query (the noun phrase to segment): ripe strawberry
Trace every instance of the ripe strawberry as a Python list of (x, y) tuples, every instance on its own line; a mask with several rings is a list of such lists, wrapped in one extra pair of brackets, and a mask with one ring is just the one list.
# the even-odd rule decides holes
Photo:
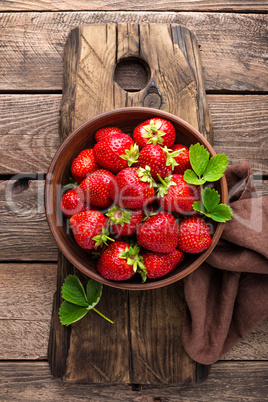
[(136, 127), (133, 134), (133, 138), (137, 145), (141, 148), (148, 144), (158, 144), (164, 146), (170, 147), (174, 144), (175, 138), (175, 129), (173, 125), (168, 121), (161, 118), (151, 118), (151, 119), (147, 120)]
[(178, 248), (184, 252), (189, 253), (200, 253), (207, 249), (211, 244), (211, 237), (209, 228), (206, 222), (202, 218), (198, 217), (190, 217), (185, 219), (179, 223), (179, 239)]
[(115, 186), (111, 187), (110, 193), (111, 197), (115, 202), (118, 205), (125, 208), (134, 209), (142, 209), (142, 207), (153, 202), (154, 198), (154, 189), (150, 181), (150, 177), (140, 168), (125, 168), (117, 174), (115, 182)]
[(149, 250), (161, 253), (169, 253), (173, 251), (177, 247), (178, 241), (178, 230), (177, 226), (176, 221), (173, 215), (165, 211), (161, 211), (156, 215), (151, 217), (143, 223), (141, 225), (138, 229), (137, 234), (137, 241), (140, 245)]
[(156, 200), (162, 208), (170, 212), (177, 212), (181, 214), (197, 213), (194, 211), (192, 206), (194, 202), (200, 200), (200, 188), (197, 186), (191, 185), (185, 182), (183, 175), (173, 174), (175, 175), (170, 176), (166, 182), (162, 181), (162, 186), (159, 187), (159, 193), (160, 197)]
[(116, 127), (106, 127), (98, 130), (95, 134), (95, 138), (96, 142), (98, 142), (104, 139), (105, 139), (111, 135), (117, 134), (121, 134), (123, 133), (122, 130)]
[(88, 205), (84, 203), (83, 199), (83, 195), (82, 192), (79, 187), (77, 187), (73, 189), (66, 192), (61, 199), (60, 208), (63, 214), (68, 218), (80, 212), (84, 211), (88, 209)]
[(138, 162), (138, 166), (144, 168), (149, 165), (150, 169), (151, 175), (154, 180), (159, 181), (158, 174), (163, 178), (172, 174), (172, 165), (167, 166), (167, 156), (163, 148), (158, 145), (149, 144), (144, 147), (140, 152)]
[[(97, 162), (101, 167), (110, 171), (114, 173), (117, 173), (124, 168), (128, 167), (128, 161), (122, 158), (122, 156), (126, 157), (126, 150), (130, 151), (132, 145), (133, 153), (136, 152), (136, 148), (134, 151), (134, 143), (131, 137), (125, 134), (118, 134), (116, 135), (112, 135), (104, 139), (97, 143), (94, 147), (94, 154)], [(130, 159), (134, 156), (132, 154), (127, 157)]]
[(154, 279), (164, 276), (171, 272), (183, 261), (184, 255), (180, 250), (175, 249), (175, 250), (168, 254), (166, 253), (158, 253), (147, 251), (140, 252), (143, 258), (147, 273), (147, 278)]
[(191, 169), (191, 167), (189, 155), (189, 149), (183, 145), (181, 144), (175, 144), (172, 148), (173, 151), (177, 151), (181, 150), (181, 151), (178, 156), (175, 157), (175, 162), (176, 160), (177, 164), (174, 168), (174, 174), (182, 174), (182, 176), (187, 169)]
[(103, 169), (99, 169), (93, 173), (88, 177), (81, 182), (80, 186), (79, 186), (83, 193), (83, 197), (84, 201), (91, 205), (96, 206), (102, 208), (107, 208), (112, 204), (112, 200), (110, 196), (110, 192), (111, 188), (115, 185), (115, 177), (112, 173), (108, 171)]
[(72, 216), (70, 220), (70, 225), (75, 238), (79, 246), (85, 249), (95, 249), (99, 246), (104, 242), (105, 243), (107, 239), (111, 240), (113, 239), (108, 238), (106, 228), (107, 224), (105, 216), (101, 212), (92, 210), (88, 210), (77, 214)]
[(87, 149), (82, 151), (81, 151), (77, 157), (73, 160), (71, 167), (71, 171), (74, 178), (78, 183), (81, 183), (88, 175), (92, 173), (96, 170), (100, 168), (99, 167), (96, 162), (94, 155), (93, 149)]
[(136, 272), (140, 273), (144, 282), (146, 279), (146, 270), (143, 263), (143, 260), (139, 254), (139, 248), (136, 244), (134, 247), (123, 241), (116, 241), (108, 246), (108, 247), (102, 254), (98, 261), (97, 266), (97, 271), (105, 278), (110, 280), (121, 281), (127, 280), (134, 276)]
[(136, 233), (137, 228), (145, 216), (143, 210), (134, 210), (124, 209), (116, 205), (110, 209), (106, 215), (109, 219), (111, 226), (112, 231), (117, 234), (123, 236), (130, 236)]

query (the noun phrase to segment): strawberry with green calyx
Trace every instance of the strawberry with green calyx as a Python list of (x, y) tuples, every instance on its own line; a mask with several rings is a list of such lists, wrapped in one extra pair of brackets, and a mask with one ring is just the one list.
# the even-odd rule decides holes
[(80, 212), (85, 211), (90, 208), (89, 207), (83, 200), (83, 194), (80, 188), (76, 187), (66, 192), (61, 199), (60, 208), (63, 214), (68, 218)]
[(99, 169), (90, 175), (90, 176), (83, 180), (79, 187), (82, 192), (82, 197), (85, 202), (92, 206), (95, 206), (101, 208), (107, 208), (112, 204), (112, 200), (110, 196), (110, 191), (111, 187), (115, 185), (115, 176), (110, 172), (104, 169)]
[(155, 195), (153, 186), (147, 181), (145, 175), (144, 178), (138, 175), (143, 173), (140, 173), (138, 168), (133, 168), (129, 167), (122, 170), (117, 174), (115, 182), (115, 186), (111, 187), (110, 192), (111, 197), (115, 202), (118, 206), (130, 209), (142, 209), (144, 205), (152, 203)]
[(187, 169), (191, 169), (191, 166), (189, 154), (189, 149), (183, 145), (181, 144), (174, 144), (172, 148), (173, 152), (175, 152), (179, 151), (179, 154), (174, 157), (176, 162), (176, 164), (174, 167), (174, 174), (184, 174), (184, 173)]
[(95, 138), (96, 142), (98, 142), (112, 135), (119, 134), (123, 134), (122, 130), (117, 127), (106, 127), (98, 130), (95, 134)]
[(88, 210), (77, 214), (72, 216), (70, 220), (70, 226), (74, 235), (75, 239), (79, 246), (85, 249), (96, 249), (100, 245), (106, 241), (108, 237), (105, 230), (107, 226), (107, 222), (105, 216), (101, 212), (93, 210)]
[(148, 144), (154, 144), (154, 145), (158, 144), (164, 146), (170, 147), (174, 144), (175, 138), (175, 129), (173, 125), (168, 121), (161, 118), (152, 118), (138, 125), (135, 129), (133, 134), (133, 138), (140, 148), (142, 148)]
[(137, 231), (137, 242), (143, 247), (149, 250), (161, 253), (169, 253), (175, 250), (177, 246), (178, 242), (178, 230), (175, 218), (172, 214), (165, 211), (161, 211), (156, 215), (151, 217), (140, 225)]
[[(168, 187), (167, 193), (165, 187), (162, 192), (157, 194), (162, 195), (156, 200), (162, 208), (170, 212), (177, 212), (181, 214), (194, 213), (193, 207), (193, 203), (200, 200), (200, 189), (198, 186), (190, 185), (186, 183), (182, 175), (172, 174), (172, 180), (173, 184)], [(159, 189), (162, 190), (162, 188)]]
[(135, 234), (138, 226), (144, 218), (144, 214), (143, 210), (135, 210), (125, 209), (115, 205), (113, 208), (109, 209), (106, 215), (109, 219), (111, 230), (115, 233), (121, 236), (130, 236)]
[(88, 176), (99, 168), (94, 155), (93, 149), (87, 149), (82, 151), (81, 151), (77, 157), (73, 160), (71, 167), (71, 171), (74, 178), (78, 183), (80, 183)]
[(148, 251), (142, 251), (141, 253), (147, 273), (147, 278), (152, 279), (156, 279), (168, 274), (174, 270), (184, 259), (184, 255), (182, 251), (176, 249), (169, 254), (165, 253), (159, 253)]
[(138, 163), (139, 153), (139, 148), (137, 144), (133, 144), (135, 145), (131, 145), (130, 149), (126, 149), (124, 154), (120, 155), (120, 156), (123, 160), (127, 161), (127, 163), (128, 167), (132, 166), (133, 163)]
[(115, 134), (117, 135), (112, 135), (98, 142), (94, 147), (94, 152), (95, 158), (97, 162), (101, 167), (110, 171), (113, 173), (117, 173), (128, 166), (128, 162), (120, 156), (125, 154), (126, 150), (130, 150), (131, 146), (134, 146), (134, 142), (130, 136), (126, 134)]
[(97, 263), (97, 272), (105, 278), (111, 280), (118, 281), (122, 281), (127, 280), (134, 276), (136, 272), (140, 273), (142, 277), (142, 281), (145, 282), (146, 278), (146, 269), (143, 263), (143, 259), (139, 253), (140, 250), (138, 245), (132, 246), (126, 242), (122, 241), (116, 241), (108, 246), (108, 247), (102, 254)]
[(173, 180), (173, 175), (169, 175), (171, 176), (165, 177), (163, 180), (159, 175), (158, 178), (161, 184), (157, 184), (157, 188), (156, 193), (158, 198), (160, 198), (167, 194), (171, 186), (175, 186), (176, 184)]
[(166, 153), (163, 148), (158, 145), (149, 144), (144, 147), (140, 152), (138, 164), (139, 167), (145, 169), (148, 165), (150, 168), (150, 174), (154, 181), (159, 181), (158, 175), (163, 178), (172, 174), (172, 166), (168, 165)]
[(179, 237), (178, 248), (186, 253), (200, 253), (208, 249), (211, 244), (211, 238), (209, 226), (207, 224), (202, 218), (198, 217), (190, 217), (181, 221), (178, 226), (179, 230)]

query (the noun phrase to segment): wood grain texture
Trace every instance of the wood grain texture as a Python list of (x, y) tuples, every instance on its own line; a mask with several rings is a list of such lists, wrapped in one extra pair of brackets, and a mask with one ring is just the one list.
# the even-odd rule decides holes
[(180, 386), (176, 385), (165, 387), (160, 389), (155, 387), (142, 387), (135, 391), (131, 389), (131, 385), (116, 385), (84, 384), (67, 384), (53, 378), (46, 362), (25, 363), (1, 362), (0, 367), (1, 372), (0, 397), (2, 401), (63, 401), (76, 401), (105, 402), (109, 401), (122, 402), (153, 402), (160, 401), (165, 402), (174, 401), (200, 401), (205, 402), (209, 400), (217, 402), (237, 401), (262, 402), (267, 401), (267, 382), (268, 362), (219, 362), (213, 365), (208, 380), (200, 384)]
[(44, 192), (44, 180), (26, 180), (21, 181), (15, 180), (9, 180), (7, 181), (0, 181), (0, 213), (1, 219), (0, 240), (1, 244), (0, 259), (8, 261), (29, 261), (33, 260), (38, 261), (56, 260), (57, 256), (57, 247), (50, 233), (47, 222), (45, 217), (43, 196)]
[(263, 14), (208, 13), (190, 12), (177, 13), (173, 12), (162, 13), (142, 12), (137, 13), (133, 12), (74, 12), (70, 13), (64, 12), (40, 13), (31, 12), (27, 13), (4, 13), (0, 16), (1, 24), (0, 32), (2, 45), (6, 51), (0, 53), (0, 90), (60, 90), (62, 86), (63, 65), (62, 61), (64, 44), (70, 30), (78, 25), (106, 23), (147, 23), (177, 23), (185, 26), (191, 30), (196, 36), (200, 46), (206, 90), (251, 91), (267, 91), (268, 87), (266, 76), (267, 15)]
[(33, 263), (27, 264), (23, 263), (17, 264), (13, 263), (5, 264), (0, 264), (0, 283), (6, 285), (1, 287), (0, 311), (0, 329), (1, 333), (0, 342), (0, 359), (12, 360), (19, 359), (47, 359), (47, 347), (49, 336), (49, 325), (52, 308), (52, 298), (55, 291), (56, 264), (37, 264)]
[[(176, 25), (144, 24), (108, 24), (79, 27), (71, 31), (65, 47), (64, 89), (61, 108), (61, 139), (65, 138), (75, 129), (91, 117), (110, 109), (127, 106), (145, 106), (146, 99), (150, 96), (150, 106), (168, 111), (188, 121), (203, 134), (208, 140), (212, 141), (212, 125), (204, 88), (197, 42), (189, 30)], [(144, 324), (139, 321), (145, 305), (140, 303), (137, 292), (123, 292), (110, 287), (101, 299), (107, 315), (113, 312), (111, 300), (115, 300), (116, 310), (116, 323), (109, 331), (107, 337), (103, 340), (105, 347), (100, 343), (106, 332), (102, 327), (105, 323), (100, 323), (99, 317), (91, 315), (88, 320), (82, 320), (71, 328), (69, 344), (66, 361), (66, 371), (63, 377), (66, 381), (93, 382), (111, 382), (174, 383), (195, 382), (207, 377), (208, 369), (197, 371), (198, 364), (189, 358), (180, 344), (180, 327), (184, 302), (182, 294), (183, 289), (175, 286), (171, 297), (171, 287), (158, 289), (153, 293), (146, 291), (146, 312), (155, 311), (155, 319), (152, 324), (150, 314), (144, 314), (143, 318)], [(142, 58), (149, 65), (148, 83), (144, 89), (138, 92), (126, 92), (114, 80), (114, 72), (117, 62), (129, 58)], [(52, 342), (60, 337), (59, 323), (53, 321), (51, 332)], [(152, 340), (145, 348), (140, 346), (140, 340)], [(176, 332), (178, 340), (172, 349), (173, 336)], [(59, 345), (52, 347), (57, 355)], [(59, 306), (56, 302), (52, 310), (58, 310)], [(52, 373), (58, 374), (51, 363)], [(167, 345), (164, 349), (162, 339), (166, 340)], [(59, 271), (66, 268), (59, 263)], [(158, 58), (160, 49), (164, 57)], [(163, 304), (159, 305), (159, 300), (166, 300)], [(156, 331), (158, 325), (163, 331)], [(111, 368), (111, 361), (117, 362)]]
[[(58, 130), (59, 114), (61, 95), (0, 95), (0, 174), (33, 173), (46, 173), (52, 157), (55, 153), (59, 145)], [(268, 144), (267, 126), (268, 120), (268, 95), (208, 95), (207, 98), (211, 112), (214, 129), (214, 147), (217, 152), (225, 152), (228, 156), (231, 163), (236, 163), (245, 161), (250, 162), (255, 173), (268, 174), (267, 152)]]
[(252, 0), (223, 0), (225, 1), (217, 0), (212, 2), (208, 0), (191, 0), (187, 1), (177, 0), (173, 0), (168, 2), (161, 0), (152, 1), (148, 0), (146, 2), (139, 0), (134, 3), (129, 0), (118, 0), (111, 2), (108, 0), (94, 0), (96, 1), (78, 0), (73, 1), (67, 0), (60, 1), (40, 0), (6, 0), (0, 3), (0, 11), (82, 11), (134, 11), (138, 10), (151, 11), (219, 11), (237, 11), (241, 12), (248, 11), (267, 11), (267, 4), (265, 0), (258, 0), (253, 2)]

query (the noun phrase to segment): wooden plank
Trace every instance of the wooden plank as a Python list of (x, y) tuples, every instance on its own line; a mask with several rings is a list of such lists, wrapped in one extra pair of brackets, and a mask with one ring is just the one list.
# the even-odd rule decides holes
[[(0, 95), (0, 174), (13, 174), (22, 172), (37, 173), (46, 172), (53, 156), (59, 146), (58, 129), (58, 124), (61, 95)], [(262, 172), (267, 175), (268, 173), (267, 153), (265, 152), (268, 147), (267, 125), (268, 121), (268, 95), (207, 95), (214, 128), (214, 146), (217, 152), (225, 152), (232, 163), (247, 161), (251, 163), (255, 172)]]
[(34, 260), (39, 261), (56, 260), (57, 256), (57, 247), (50, 233), (44, 212), (44, 203), (43, 199), (44, 189), (44, 180), (10, 180), (8, 181), (0, 181), (0, 214), (1, 218), (0, 239), (1, 244), (0, 255), (0, 260), (13, 261), (29, 261)]
[(33, 263), (29, 264), (22, 263), (18, 264), (13, 263), (5, 264), (0, 264), (0, 283), (5, 285), (1, 287), (0, 310), (0, 359), (12, 360), (33, 359), (46, 359), (49, 334), (49, 326), (52, 308), (52, 299), (56, 286), (56, 264), (37, 264)]
[(241, 12), (248, 11), (267, 11), (267, 2), (264, 0), (260, 0), (252, 2), (252, 0), (223, 0), (225, 1), (217, 0), (212, 2), (208, 0), (191, 0), (187, 1), (179, 0), (174, 0), (167, 2), (163, 0), (147, 0), (146, 2), (139, 0), (134, 3), (129, 0), (119, 0), (111, 2), (108, 0), (97, 0), (93, 1), (81, 0), (72, 1), (66, 0), (51, 3), (51, 0), (16, 0), (15, 2), (12, 0), (6, 0), (0, 4), (0, 11), (81, 11), (79, 10), (88, 11), (166, 11), (237, 11)]
[(21, 90), (61, 90), (62, 84), (63, 62), (62, 64), (63, 46), (69, 32), (74, 26), (96, 23), (112, 23), (125, 22), (140, 23), (148, 21), (152, 23), (178, 23), (188, 27), (196, 36), (200, 46), (206, 90), (231, 91), (268, 91), (268, 83), (266, 75), (267, 15), (262, 14), (207, 13), (191, 12), (177, 13), (173, 12), (163, 13), (141, 12), (137, 13), (109, 12), (102, 13), (96, 12), (61, 12), (37, 13), (33, 12), (21, 13), (4, 13), (0, 16), (1, 24), (0, 35), (5, 51), (0, 53), (0, 90), (12, 91)]
[(84, 400), (94, 402), (105, 402), (110, 401), (125, 402), (185, 401), (206, 402), (211, 399), (216, 402), (239, 401), (247, 401), (262, 402), (267, 401), (268, 371), (268, 362), (219, 362), (213, 365), (208, 379), (201, 384), (180, 386), (176, 385), (160, 388), (140, 388), (136, 385), (132, 390), (131, 385), (123, 385), (77, 384), (69, 384), (58, 381), (53, 378), (46, 362), (19, 363), (9, 362), (0, 362), (1, 373), (0, 396), (1, 401), (62, 401)]

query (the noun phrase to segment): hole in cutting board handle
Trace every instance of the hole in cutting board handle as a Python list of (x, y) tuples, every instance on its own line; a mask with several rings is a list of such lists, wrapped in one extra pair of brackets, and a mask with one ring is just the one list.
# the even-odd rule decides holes
[(114, 79), (121, 88), (128, 92), (137, 92), (145, 88), (149, 81), (150, 77), (150, 68), (146, 61), (142, 59), (135, 57), (130, 57), (120, 60), (115, 69)]

